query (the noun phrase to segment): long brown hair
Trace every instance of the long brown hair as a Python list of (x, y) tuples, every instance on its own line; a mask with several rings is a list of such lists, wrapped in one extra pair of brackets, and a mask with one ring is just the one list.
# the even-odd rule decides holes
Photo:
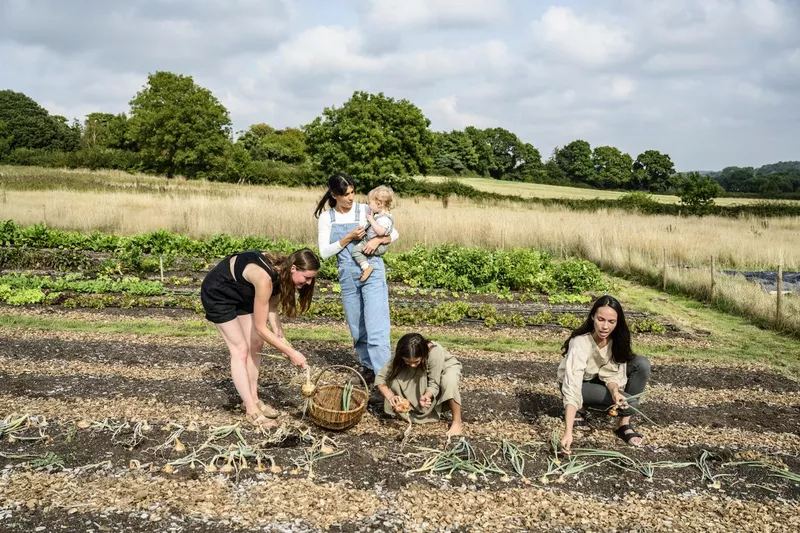
[(594, 316), (598, 309), (606, 306), (612, 308), (617, 314), (617, 322), (615, 330), (610, 334), (612, 358), (614, 362), (620, 364), (629, 362), (636, 356), (631, 347), (631, 335), (626, 321), (624, 312), (620, 303), (617, 299), (609, 295), (605, 295), (597, 300), (592, 307), (584, 323), (573, 331), (562, 347), (562, 356), (566, 354), (569, 348), (569, 344), (572, 339), (579, 336), (594, 332)]
[(413, 359), (420, 358), (421, 362), (415, 371), (420, 371), (427, 372), (430, 340), (425, 339), (420, 333), (408, 333), (401, 337), (398, 342), (396, 347), (395, 354), (391, 362), (390, 368), (385, 381), (389, 383), (395, 379), (403, 369), (408, 366), (404, 360), (406, 358)]
[(300, 289), (296, 289), (292, 280), (291, 266), (293, 266), (299, 271), (318, 271), (321, 265), (319, 259), (312, 250), (305, 248), (296, 251), (288, 256), (271, 252), (265, 252), (265, 256), (278, 273), (278, 281), (280, 289), (279, 297), (280, 307), (284, 316), (294, 317), (307, 311), (311, 303), (315, 286), (316, 278), (313, 279), (309, 285), (305, 285)]
[(352, 177), (342, 172), (335, 173), (328, 180), (328, 189), (325, 194), (319, 202), (314, 213), (315, 217), (318, 218), (325, 209), (326, 202), (330, 208), (334, 208), (336, 205), (336, 200), (332, 197), (335, 194), (340, 196), (346, 194), (348, 187), (351, 186), (355, 189), (355, 184)]

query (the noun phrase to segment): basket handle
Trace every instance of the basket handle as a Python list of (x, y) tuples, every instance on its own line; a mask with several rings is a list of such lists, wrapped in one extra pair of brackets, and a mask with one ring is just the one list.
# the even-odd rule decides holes
[(313, 382), (316, 388), (317, 384), (322, 375), (329, 371), (328, 370), (336, 368), (350, 371), (356, 374), (360, 379), (364, 387), (364, 389), (369, 395), (369, 389), (365, 380), (363, 376), (359, 372), (352, 368), (347, 366), (341, 365), (331, 365), (322, 370), (314, 379)]

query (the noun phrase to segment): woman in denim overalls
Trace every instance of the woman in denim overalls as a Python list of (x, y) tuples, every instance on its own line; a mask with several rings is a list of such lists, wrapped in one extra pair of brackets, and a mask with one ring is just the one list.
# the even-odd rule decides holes
[[(359, 265), (351, 256), (351, 248), (361, 241), (365, 233), (366, 217), (366, 205), (354, 202), (354, 181), (350, 176), (339, 172), (329, 179), (327, 192), (318, 205), (314, 215), (318, 218), (318, 244), (322, 259), (337, 255), (338, 275), (345, 315), (354, 343), (354, 347), (362, 365), (368, 370), (368, 381), (372, 381), (375, 375), (388, 361), (391, 355), (388, 292), (384, 263), (381, 257), (370, 257), (369, 262), (373, 269), (372, 275), (364, 282), (359, 281), (362, 271)], [(393, 229), (391, 236), (372, 239), (364, 248), (368, 256), (379, 244), (391, 242), (399, 236)], [(326, 203), (331, 207), (325, 211)]]

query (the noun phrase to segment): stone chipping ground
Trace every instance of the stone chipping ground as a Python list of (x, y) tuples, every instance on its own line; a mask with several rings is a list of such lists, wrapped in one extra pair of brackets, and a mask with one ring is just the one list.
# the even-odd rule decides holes
[[(327, 432), (302, 419), (301, 374), (285, 363), (266, 358), (261, 379), (262, 397), (281, 409), (280, 428), (264, 435), (241, 424), (241, 439), (261, 452), (266, 468), (260, 470), (254, 459), (228, 473), (204, 471), (214, 453), (206, 446), (215, 428), (243, 422), (222, 341), (214, 337), (192, 338), (0, 330), (0, 418), (10, 421), (28, 414), (26, 426), (0, 438), (0, 532), (83, 532), (398, 531), (800, 531), (800, 483), (781, 476), (780, 472), (800, 473), (800, 383), (759, 365), (661, 359), (654, 363), (653, 379), (642, 409), (651, 421), (635, 421), (647, 439), (644, 449), (628, 448), (610, 432), (611, 418), (593, 412), (589, 429), (579, 432), (574, 446), (619, 451), (641, 463), (670, 461), (683, 467), (657, 467), (651, 479), (608, 462), (592, 461), (592, 467), (576, 475), (543, 477), (554, 455), (549, 442), (554, 429), (560, 429), (561, 403), (553, 382), (559, 355), (554, 351), (494, 352), (448, 346), (463, 362), (465, 437), (477, 453), (508, 474), (465, 475), (416, 472), (434, 450), (447, 450), (446, 423), (416, 426), (403, 442), (404, 422), (387, 418), (379, 405), (370, 405), (359, 424), (346, 432)], [(314, 369), (355, 363), (351, 348), (342, 342), (297, 341)], [(513, 442), (526, 452), (521, 476), (499, 452), (503, 438)], [(308, 466), (308, 457), (325, 435), (333, 452)], [(240, 441), (234, 434), (213, 441), (221, 454)], [(194, 452), (198, 452), (196, 466), (175, 464), (170, 474), (164, 467)], [(718, 488), (694, 465), (704, 457)], [(177, 433), (183, 452), (169, 438)], [(429, 328), (431, 337), (447, 328)]]

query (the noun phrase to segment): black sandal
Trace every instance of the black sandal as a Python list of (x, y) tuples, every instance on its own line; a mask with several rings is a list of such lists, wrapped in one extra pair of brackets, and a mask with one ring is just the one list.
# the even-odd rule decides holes
[(573, 428), (583, 427), (587, 427), (588, 423), (589, 413), (586, 411), (577, 411), (573, 423)]
[(637, 437), (641, 439), (645, 439), (642, 435), (636, 432), (631, 424), (625, 424), (614, 430), (614, 433), (627, 444), (633, 446), (637, 447), (641, 447), (642, 445), (631, 444), (630, 440)]

